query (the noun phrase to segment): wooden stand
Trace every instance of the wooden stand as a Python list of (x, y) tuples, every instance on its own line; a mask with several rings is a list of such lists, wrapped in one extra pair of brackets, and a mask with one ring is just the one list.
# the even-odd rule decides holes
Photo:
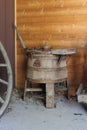
[[(53, 108), (54, 106), (54, 83), (47, 83), (45, 84), (46, 90), (46, 107), (49, 108)], [(28, 81), (29, 83), (28, 79), (26, 79), (25, 84), (24, 97), (24, 101), (25, 99), (27, 91), (28, 92), (39, 92), (43, 91), (42, 88), (30, 88), (28, 85)]]
[[(46, 91), (46, 94), (45, 97), (40, 97), (41, 99), (43, 98), (43, 99), (45, 99), (46, 102), (46, 108), (54, 108), (55, 107), (55, 102), (54, 102), (54, 99), (55, 99), (55, 93), (54, 93), (54, 83), (45, 83), (45, 91)], [(25, 81), (24, 100), (25, 100), (26, 94), (27, 92), (43, 92), (43, 88), (38, 87), (38, 88), (33, 88), (31, 87), (31, 82), (29, 81), (29, 79), (26, 79), (26, 81)], [(68, 92), (68, 90), (66, 84), (67, 83), (67, 80), (61, 82), (64, 82), (64, 88), (61, 87), (61, 88), (60, 87), (58, 88), (59, 92), (67, 91)], [(38, 95), (37, 97), (39, 97)], [(64, 88), (65, 88), (65, 89)]]

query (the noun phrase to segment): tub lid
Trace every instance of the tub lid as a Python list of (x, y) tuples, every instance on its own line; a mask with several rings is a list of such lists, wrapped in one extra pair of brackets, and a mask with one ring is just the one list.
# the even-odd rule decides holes
[(71, 55), (77, 53), (77, 49), (75, 48), (73, 49), (59, 49), (50, 51), (53, 53), (51, 54), (60, 55)]

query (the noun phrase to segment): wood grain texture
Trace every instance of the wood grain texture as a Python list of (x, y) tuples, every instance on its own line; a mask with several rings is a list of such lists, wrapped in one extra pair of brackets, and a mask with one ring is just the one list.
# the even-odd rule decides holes
[[(49, 0), (25, 0), (27, 1), (21, 0), (16, 0), (16, 16), (17, 26), (25, 43), (26, 46), (30, 48), (37, 47), (37, 48), (42, 46), (46, 43), (50, 44), (54, 49), (61, 48), (78, 48), (78, 52), (76, 55), (67, 57), (68, 73), (70, 88), (70, 95), (75, 95), (75, 92), (81, 81), (82, 82), (87, 83), (86, 81), (87, 73), (87, 0), (50, 0), (50, 3)], [(27, 59), (21, 46), (17, 38), (17, 54), (16, 52), (17, 58), (16, 72), (17, 78), (16, 85), (22, 87), (24, 87), (24, 81), (26, 74), (26, 63)]]

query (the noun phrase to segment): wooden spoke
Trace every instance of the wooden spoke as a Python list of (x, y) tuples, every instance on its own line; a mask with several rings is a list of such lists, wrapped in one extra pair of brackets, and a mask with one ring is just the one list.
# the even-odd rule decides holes
[(7, 64), (0, 64), (0, 67), (7, 67)]
[(2, 100), (4, 99), (0, 97), (0, 103), (4, 104), (3, 103), (6, 101)]
[(0, 83), (2, 83), (6, 85), (8, 85), (8, 82), (4, 80), (0, 79)]

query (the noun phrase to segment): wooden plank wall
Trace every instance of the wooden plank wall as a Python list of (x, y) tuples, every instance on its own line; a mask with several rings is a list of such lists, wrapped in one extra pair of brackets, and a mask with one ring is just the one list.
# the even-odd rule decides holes
[[(70, 91), (69, 91), (71, 95), (75, 95), (75, 92), (77, 88), (81, 81), (82, 82), (86, 83), (87, 77), (87, 0), (16, 0), (16, 19), (18, 28), (25, 43), (27, 47), (31, 48), (34, 47), (39, 47), (45, 44), (46, 43), (50, 44), (53, 48), (74, 48), (74, 47), (78, 48), (78, 52), (75, 56), (67, 57), (68, 71), (68, 75), (70, 87)], [(17, 46), (16, 44), (17, 49), (16, 58), (16, 86), (20, 87), (24, 87), (24, 81), (26, 73), (26, 57), (23, 50), (20, 45), (20, 44), (17, 39)]]

